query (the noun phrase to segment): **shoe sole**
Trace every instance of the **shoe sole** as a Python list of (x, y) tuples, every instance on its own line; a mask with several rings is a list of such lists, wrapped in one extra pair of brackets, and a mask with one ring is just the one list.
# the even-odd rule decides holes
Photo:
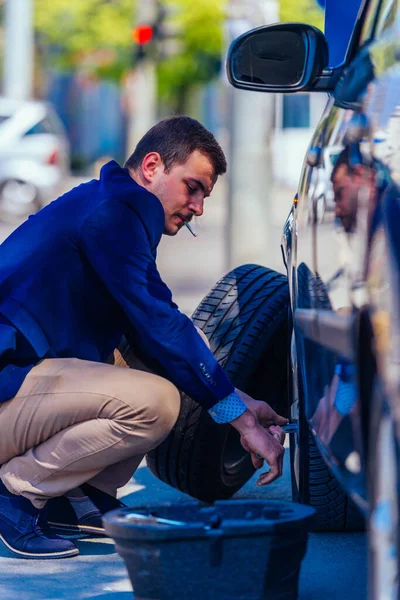
[(66, 532), (73, 533), (93, 534), (96, 535), (107, 536), (104, 528), (98, 528), (93, 526), (89, 526), (81, 525), (77, 526), (69, 525), (53, 522), (48, 521), (48, 524), (51, 528), (61, 532), (68, 533)]
[(68, 551), (47, 553), (30, 553), (21, 551), (14, 548), (7, 542), (0, 533), (0, 538), (1, 542), (5, 545), (7, 549), (11, 551), (12, 553), (25, 558), (40, 559), (65, 558), (75, 556), (79, 554), (78, 548), (72, 549)]

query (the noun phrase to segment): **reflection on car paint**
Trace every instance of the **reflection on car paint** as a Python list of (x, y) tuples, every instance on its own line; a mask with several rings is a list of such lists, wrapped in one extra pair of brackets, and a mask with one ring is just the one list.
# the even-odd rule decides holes
[[(322, 309), (341, 314), (346, 311), (360, 313), (368, 307), (377, 349), (378, 368), (384, 379), (388, 395), (400, 388), (400, 356), (393, 357), (394, 349), (400, 348), (400, 334), (394, 344), (393, 335), (400, 331), (400, 323), (393, 327), (393, 317), (400, 314), (398, 305), (389, 289), (388, 281), (398, 281), (388, 270), (393, 262), (387, 249), (391, 223), (392, 231), (390, 242), (393, 251), (400, 246), (396, 226), (399, 220), (395, 207), (399, 205), (396, 180), (400, 180), (400, 106), (398, 102), (400, 91), (397, 71), (391, 79), (385, 71), (393, 67), (393, 61), (383, 55), (389, 44), (381, 42), (378, 46), (372, 45), (373, 61), (367, 48), (353, 69), (359, 78), (340, 91), (348, 106), (332, 106), (332, 101), (314, 136), (313, 145), (336, 156), (329, 176), (333, 199), (333, 219), (319, 217), (317, 200), (321, 193), (321, 162), (305, 166), (301, 182), (297, 220), (298, 234), (295, 240), (300, 246), (297, 278), (297, 307)], [(356, 381), (343, 380), (343, 375), (349, 367), (335, 353), (308, 340), (302, 340), (306, 367), (304, 371), (306, 413), (319, 444), (324, 446), (331, 466), (340, 467), (348, 485), (346, 471), (356, 473), (365, 460), (360, 427), (360, 412), (362, 408)], [(312, 238), (313, 252), (307, 255), (301, 248), (306, 230)], [(340, 410), (344, 397), (351, 408), (348, 412)], [(301, 282), (307, 269), (308, 284)], [(400, 251), (398, 257), (396, 272), (400, 272)], [(388, 226), (379, 225), (386, 218)], [(376, 81), (377, 71), (383, 80)], [(358, 365), (352, 365), (351, 369), (357, 370)], [(349, 107), (352, 100), (355, 108)]]

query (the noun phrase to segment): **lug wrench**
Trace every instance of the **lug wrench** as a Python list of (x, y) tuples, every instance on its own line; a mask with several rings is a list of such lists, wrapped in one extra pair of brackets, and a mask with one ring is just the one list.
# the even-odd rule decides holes
[[(288, 423), (290, 424), (281, 427), (284, 432), (290, 434), (292, 434), (297, 433), (298, 429), (298, 424), (296, 423)], [(259, 456), (261, 455), (256, 454), (256, 457), (262, 459), (263, 457)]]
[(298, 429), (298, 424), (296, 423), (289, 423), (288, 425), (282, 426), (283, 431), (290, 434), (297, 433)]

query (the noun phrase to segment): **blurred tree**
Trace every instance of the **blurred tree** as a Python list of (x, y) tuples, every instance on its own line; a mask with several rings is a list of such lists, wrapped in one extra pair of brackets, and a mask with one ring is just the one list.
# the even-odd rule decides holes
[[(52, 66), (73, 71), (79, 69), (103, 78), (119, 79), (131, 66), (134, 59), (132, 35), (132, 26), (134, 22), (134, 0), (35, 0), (35, 25), (40, 53), (46, 56), (46, 62)], [(158, 89), (160, 97), (173, 109), (182, 111), (186, 93), (194, 86), (210, 81), (220, 70), (226, 0), (203, 0), (196, 2), (189, 0), (159, 0), (160, 16), (158, 35), (150, 54), (158, 62)]]
[(166, 36), (166, 41), (159, 40), (160, 47), (158, 69), (159, 96), (164, 100), (174, 109), (181, 113), (184, 109), (185, 97), (191, 88), (210, 81), (220, 73), (223, 38), (223, 28), (226, 15), (226, 0), (202, 0), (198, 3), (191, 0), (165, 0), (160, 4), (165, 11), (166, 15), (162, 24), (160, 33), (161, 37)]
[(34, 0), (35, 20), (35, 27), (41, 52), (45, 52), (48, 62), (51, 66), (71, 70), (84, 69), (104, 78), (120, 79), (122, 74), (131, 66), (132, 40), (131, 33), (134, 20), (134, 0)]
[(288, 22), (301, 22), (310, 24), (316, 26), (322, 31), (324, 30), (324, 10), (317, 4), (316, 0), (279, 0), (280, 11), (279, 12), (281, 21)]

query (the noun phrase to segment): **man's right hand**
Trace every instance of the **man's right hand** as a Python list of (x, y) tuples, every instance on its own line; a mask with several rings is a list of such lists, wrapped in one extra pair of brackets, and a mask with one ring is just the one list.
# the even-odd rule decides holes
[(256, 485), (260, 486), (268, 484), (274, 481), (282, 475), (284, 451), (283, 445), (285, 437), (284, 431), (278, 426), (272, 426), (267, 429), (260, 425), (252, 412), (246, 410), (242, 415), (229, 423), (240, 433), (241, 443), (245, 450), (251, 453), (252, 461), (255, 468), (260, 468), (265, 460), (270, 467), (269, 471), (260, 475)]

